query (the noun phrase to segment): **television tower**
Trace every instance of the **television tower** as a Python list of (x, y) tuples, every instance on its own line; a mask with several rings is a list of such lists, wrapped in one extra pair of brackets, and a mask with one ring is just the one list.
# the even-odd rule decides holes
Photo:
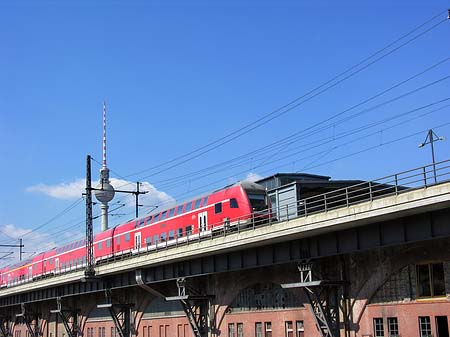
[(107, 168), (106, 153), (106, 104), (104, 101), (103, 108), (103, 156), (102, 167), (100, 171), (100, 180), (99, 184), (94, 191), (95, 198), (101, 203), (101, 231), (104, 231), (108, 229), (108, 204), (114, 197), (115, 191), (109, 180), (109, 169)]

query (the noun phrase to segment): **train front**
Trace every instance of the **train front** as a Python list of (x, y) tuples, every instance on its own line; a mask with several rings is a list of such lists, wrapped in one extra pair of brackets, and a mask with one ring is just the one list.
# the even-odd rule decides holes
[(263, 186), (253, 182), (245, 181), (240, 183), (247, 196), (251, 212), (253, 223), (257, 224), (270, 221), (271, 216), (271, 209), (270, 200), (267, 194), (267, 189)]

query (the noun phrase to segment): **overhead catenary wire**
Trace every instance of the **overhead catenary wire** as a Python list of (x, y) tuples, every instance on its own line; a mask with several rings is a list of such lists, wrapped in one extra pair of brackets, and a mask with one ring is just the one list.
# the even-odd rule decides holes
[[(401, 137), (373, 146), (367, 148), (362, 150), (357, 151), (347, 155), (315, 165), (311, 165), (311, 163), (303, 168), (308, 169), (319, 167), (323, 166), (336, 161), (342, 159), (357, 155), (377, 148), (395, 143), (418, 135), (423, 134), (423, 130)], [(376, 134), (380, 132), (379, 130), (368, 135), (363, 136), (353, 140), (334, 147), (320, 152), (304, 158), (303, 159), (312, 157), (318, 154), (322, 156), (317, 160), (313, 160), (313, 164), (325, 156), (339, 147), (342, 147), (358, 141), (367, 137), (367, 136)], [(71, 242), (75, 240), (82, 239), (83, 236), (80, 232), (80, 236), (74, 238), (73, 236), (62, 242)], [(400, 125), (404, 125), (404, 121), (395, 125), (383, 129), (380, 131), (385, 131), (393, 128)], [(438, 129), (445, 126), (450, 125), (450, 122), (439, 125), (435, 126), (434, 125), (433, 129)], [(436, 109), (436, 111), (445, 108), (450, 107), (450, 105), (445, 105), (447, 106)], [(415, 120), (420, 116), (409, 119), (409, 121)], [(68, 232), (64, 230), (55, 234), (58, 234)], [(450, 100), (450, 98), (445, 99), (441, 101)], [(226, 180), (230, 177), (228, 177), (220, 180)], [(284, 164), (280, 166), (281, 168), (287, 164)], [(395, 117), (391, 117), (389, 119), (391, 120)], [(377, 124), (381, 123), (380, 120)], [(414, 110), (421, 109), (418, 108)], [(130, 214), (134, 212), (129, 212)], [(426, 114), (431, 112), (427, 112)]]
[[(187, 193), (182, 193), (174, 197), (177, 198), (184, 197), (190, 193), (199, 191), (209, 188), (225, 181), (229, 181), (229, 179), (237, 176), (237, 175), (246, 173), (249, 170), (245, 170), (233, 173), (233, 175), (228, 176), (224, 178), (219, 179), (211, 183), (203, 185), (198, 188), (192, 189)], [(352, 143), (357, 142), (371, 135), (377, 134), (381, 131), (386, 131), (395, 127), (402, 126), (405, 124), (405, 120), (393, 126), (379, 130), (378, 130), (368, 135), (364, 135), (354, 140), (345, 143), (338, 147), (346, 146)], [(305, 144), (307, 149), (304, 149), (297, 152), (289, 155), (283, 158), (272, 161), (271, 163), (280, 161), (282, 159), (290, 158), (295, 155), (308, 151), (313, 148), (316, 148), (320, 146), (324, 145), (324, 143), (314, 146), (310, 143), (311, 144)], [(434, 112), (450, 107), (450, 104), (445, 106), (423, 114), (420, 116), (408, 119), (412, 121), (420, 117), (428, 114)], [(411, 111), (417, 111), (424, 108), (429, 107), (433, 105), (444, 101), (448, 101), (450, 98), (446, 98), (446, 99), (433, 103), (426, 105), (426, 106), (414, 109)], [(296, 160), (302, 160), (312, 158), (316, 155), (319, 154), (319, 155), (328, 151), (327, 150), (302, 158)], [(372, 127), (380, 124), (382, 122), (371, 123), (368, 127)], [(334, 140), (331, 136), (328, 140), (324, 141), (328, 143), (336, 140), (336, 135)], [(360, 132), (366, 128), (360, 127), (354, 132)], [(345, 136), (352, 134), (350, 131), (344, 132)], [(268, 165), (269, 164), (265, 164), (254, 167), (257, 168)], [(391, 120), (395, 119), (391, 117), (386, 120)], [(282, 165), (277, 167), (282, 167), (287, 164)], [(401, 114), (404, 115), (405, 113)]]
[[(372, 123), (365, 127), (360, 127), (346, 132), (345, 135), (346, 136), (359, 132), (375, 125), (378, 125), (384, 122), (398, 118), (419, 110), (447, 101), (450, 98), (446, 98), (412, 110), (398, 114), (398, 115), (385, 119), (387, 120)], [(393, 98), (385, 102), (381, 103), (370, 109), (378, 108), (386, 104), (386, 102), (391, 102), (412, 92), (416, 92), (419, 88), (417, 88), (409, 92)], [(302, 145), (310, 150), (320, 146), (330, 141), (330, 138), (319, 144), (314, 146), (315, 142), (306, 144)], [(303, 149), (302, 151), (291, 154), (273, 161), (271, 162), (276, 162), (290, 157), (299, 153), (306, 152)], [(420, 88), (427, 87), (434, 83), (439, 82), (439, 80), (427, 84), (421, 87)], [(340, 134), (333, 136), (333, 141), (341, 138)], [(261, 164), (254, 167), (257, 168), (265, 166)], [(55, 234), (63, 233), (65, 231), (57, 232)], [(246, 172), (244, 171), (237, 173), (240, 174)], [(82, 220), (78, 223), (82, 224)], [(228, 176), (225, 180), (230, 178)], [(195, 189), (191, 191), (199, 190)], [(70, 206), (67, 208), (70, 209)], [(440, 109), (436, 109), (436, 111)], [(314, 156), (308, 156), (313, 157)]]
[[(140, 175), (151, 170), (162, 167), (168, 164), (177, 163), (146, 176), (146, 178), (163, 172), (197, 158), (202, 155), (230, 142), (247, 133), (254, 130), (276, 118), (277, 118), (323, 93), (364, 70), (403, 47), (414, 41), (434, 29), (447, 20), (447, 18), (440, 21), (403, 43), (360, 68), (354, 71), (353, 70), (368, 61), (414, 33), (445, 13), (446, 9), (435, 15), (410, 31), (373, 54), (323, 83), (279, 108), (248, 124), (216, 140), (178, 157), (160, 164), (138, 172), (127, 175), (126, 178), (133, 176)], [(328, 86), (327, 85), (349, 72), (351, 74)], [(315, 91), (319, 91), (312, 95)]]
[[(409, 96), (420, 91), (440, 83), (449, 79), (450, 76), (445, 76), (443, 77), (397, 96), (353, 114), (353, 115), (341, 120), (327, 126), (324, 126), (320, 129), (314, 132), (312, 131), (306, 134), (302, 135), (298, 132), (294, 134), (296, 136), (295, 143), (303, 139), (308, 138), (317, 133), (333, 126), (344, 122), (368, 112), (379, 108)], [(294, 138), (289, 137), (285, 137), (282, 141), (278, 141), (273, 143), (268, 146), (260, 148), (259, 150), (266, 150), (262, 153), (268, 152), (272, 144), (277, 144), (277, 150), (280, 146), (284, 146), (287, 142), (290, 145), (294, 143)], [(171, 184), (162, 184), (161, 188), (162, 187), (171, 186), (175, 183), (181, 181), (174, 178), (169, 180), (171, 180)], [(214, 166), (216, 167), (224, 168), (222, 167), (231, 161), (226, 161)], [(255, 151), (247, 154), (245, 156), (254, 158), (256, 155)], [(208, 175), (205, 174), (205, 170), (200, 170), (198, 174), (204, 177)], [(347, 112), (353, 109), (350, 108), (343, 111)], [(353, 106), (361, 106), (361, 104), (359, 103)], [(371, 97), (379, 97), (379, 94)], [(342, 115), (341, 112), (335, 115)], [(241, 159), (242, 155), (237, 158)], [(366, 103), (370, 100), (366, 100), (365, 99)], [(190, 178), (193, 179), (192, 176), (191, 174)], [(393, 87), (398, 87), (397, 85)], [(260, 152), (258, 155), (262, 154)], [(447, 60), (450, 60), (448, 57)]]
[[(231, 161), (236, 160), (238, 161), (249, 156), (255, 157), (261, 150), (265, 152), (272, 148), (277, 147), (277, 148), (282, 147), (291, 141), (296, 140), (303, 139), (328, 128), (338, 125), (343, 122), (369, 111), (370, 110), (365, 110), (356, 115), (353, 115), (344, 120), (340, 120), (316, 130), (309, 130), (309, 128), (305, 128), (290, 135), (258, 149), (237, 157), (233, 159), (210, 166), (211, 170), (217, 167), (222, 167)], [(450, 60), (450, 58), (448, 57), (434, 64), (406, 79), (399, 82), (376, 94), (371, 96), (352, 106), (331, 116), (334, 118), (338, 117), (379, 97), (411, 81), (436, 68), (442, 65)], [(163, 182), (174, 181), (178, 181), (180, 177), (173, 177), (162, 181)], [(192, 177), (192, 174), (183, 174), (182, 178)], [(423, 87), (419, 87), (417, 91), (427, 88), (427, 86)], [(203, 169), (197, 172), (201, 173), (207, 171), (207, 169)], [(142, 177), (142, 180), (147, 178), (149, 177)], [(306, 131), (310, 131), (309, 133), (305, 134)], [(408, 94), (414, 93), (413, 91)]]
[[(409, 36), (420, 28), (424, 27), (427, 23), (431, 22), (440, 15), (441, 15), (442, 12), (437, 15), (429, 20), (418, 27), (417, 27), (411, 31), (407, 34), (395, 41), (391, 44), (392, 45), (403, 39), (405, 37)], [(344, 74), (349, 73), (352, 69), (356, 69), (354, 68), (349, 68), (347, 71), (342, 73), (338, 75), (334, 78), (330, 80), (331, 81), (320, 86), (316, 88), (322, 88), (327, 84), (332, 82), (336, 78), (338, 78)], [(416, 37), (417, 38), (421, 36), (426, 33), (432, 29), (433, 29), (446, 20), (444, 20), (436, 24), (424, 32), (421, 33), (421, 35)], [(45, 223), (25, 234), (27, 235), (41, 228), (47, 224)], [(391, 46), (389, 45), (384, 48), (373, 55), (378, 55), (383, 51), (390, 47)], [(58, 218), (58, 216), (62, 216), (65, 214), (61, 214), (56, 216), (48, 221), (49, 222), (53, 222), (54, 218)], [(297, 99), (289, 103), (287, 106), (291, 104), (296, 101), (300, 100), (302, 98), (297, 98)], [(314, 92), (318, 90), (319, 89), (314, 89), (310, 92)], [(366, 59), (365, 60), (361, 61), (361, 63), (365, 63)], [(372, 56), (368, 58), (367, 59), (368, 60), (372, 58)], [(359, 66), (359, 64), (358, 64), (353, 67), (355, 67)], [(414, 40), (413, 39), (408, 42), (409, 43)], [(309, 95), (309, 93), (308, 93), (304, 95)], [(191, 160), (195, 158), (190, 159)]]

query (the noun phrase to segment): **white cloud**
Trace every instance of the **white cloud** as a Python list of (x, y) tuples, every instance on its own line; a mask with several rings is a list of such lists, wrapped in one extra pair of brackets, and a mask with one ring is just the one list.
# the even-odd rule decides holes
[(57, 199), (75, 199), (80, 198), (85, 189), (85, 179), (78, 179), (74, 181), (69, 183), (61, 183), (56, 185), (52, 185), (40, 184), (31, 186), (26, 189), (27, 192), (31, 192), (40, 193), (50, 196)]
[[(148, 182), (142, 182), (139, 189), (144, 192), (145, 191), (149, 193), (139, 195), (139, 204), (143, 206), (142, 210), (145, 213), (154, 207), (151, 206), (158, 206), (159, 209), (163, 209), (168, 208), (172, 206), (176, 203), (175, 199), (166, 193), (162, 191), (157, 190), (153, 185)], [(136, 191), (136, 183), (118, 179), (111, 178), (111, 184), (114, 188), (118, 190), (131, 191)], [(135, 207), (135, 196), (131, 194), (116, 193), (114, 200), (122, 199), (126, 206), (126, 207), (133, 208)]]
[[(56, 246), (56, 242), (54, 241), (54, 237), (47, 233), (35, 232), (29, 235), (26, 235), (31, 232), (31, 229), (23, 228), (16, 226), (13, 224), (5, 224), (0, 227), (0, 237), (7, 239), (12, 244), (19, 244), (18, 239), (22, 237), (24, 246), (23, 250), (25, 259), (32, 255), (45, 251), (49, 250)], [(19, 261), (19, 248), (10, 248), (15, 253), (7, 257), (12, 257), (9, 259), (5, 260), (5, 262), (2, 261), (2, 265), (12, 264)], [(17, 242), (12, 241), (10, 240), (17, 239)]]
[[(52, 185), (40, 184), (28, 187), (25, 191), (29, 192), (39, 193), (58, 199), (75, 199), (80, 198), (85, 189), (85, 179), (77, 179), (71, 182)], [(140, 191), (148, 191), (148, 193), (139, 195), (139, 204), (144, 206), (143, 210), (150, 210), (152, 206), (158, 205), (160, 209), (163, 208), (169, 208), (175, 204), (175, 199), (166, 193), (158, 190), (154, 186), (148, 182), (142, 182), (140, 186)], [(136, 191), (136, 184), (137, 183), (119, 179), (111, 178), (111, 185), (117, 190), (132, 191)], [(115, 202), (119, 200), (129, 208), (135, 208), (135, 198), (133, 194), (116, 193), (115, 197), (112, 202)], [(93, 182), (93, 187), (97, 186), (98, 182)]]
[(252, 172), (250, 172), (250, 174), (249, 172), (244, 180), (250, 181), (254, 182), (263, 178), (263, 177), (256, 173)]

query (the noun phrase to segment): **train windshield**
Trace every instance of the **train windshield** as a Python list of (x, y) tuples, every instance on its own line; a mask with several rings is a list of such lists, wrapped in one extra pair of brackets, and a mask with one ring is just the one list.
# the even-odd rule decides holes
[(262, 211), (267, 209), (266, 196), (265, 194), (256, 194), (248, 193), (248, 197), (252, 208), (254, 211)]

